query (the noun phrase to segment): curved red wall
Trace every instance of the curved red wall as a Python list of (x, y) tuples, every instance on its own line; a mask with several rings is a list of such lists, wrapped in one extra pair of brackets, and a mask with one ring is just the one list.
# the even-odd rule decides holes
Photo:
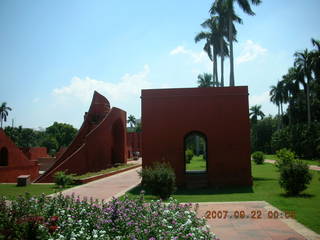
[(76, 137), (67, 149), (59, 157), (51, 168), (36, 181), (39, 182), (52, 182), (54, 173), (57, 171), (61, 171), (65, 170), (69, 173), (82, 174), (89, 172), (95, 172), (110, 167), (116, 163), (127, 163), (126, 146), (126, 132), (125, 128), (126, 118), (126, 112), (120, 109), (113, 107), (110, 111), (110, 106), (108, 100), (103, 96), (96, 92), (95, 91), (89, 111), (85, 115), (84, 121)]

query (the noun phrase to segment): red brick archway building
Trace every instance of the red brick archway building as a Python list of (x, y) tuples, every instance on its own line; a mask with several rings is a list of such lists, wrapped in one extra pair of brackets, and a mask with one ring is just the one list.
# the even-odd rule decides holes
[(214, 186), (237, 185), (252, 185), (250, 154), (250, 132), (248, 110), (248, 91), (247, 87), (225, 87), (223, 88), (204, 88), (164, 89), (142, 90), (142, 122), (143, 126), (142, 139), (142, 146), (143, 166), (148, 166), (157, 161), (165, 161), (170, 162), (175, 171), (177, 178), (177, 182), (180, 186), (186, 184), (188, 177), (185, 170), (184, 137), (191, 132), (200, 132), (206, 136), (207, 146), (207, 173), (206, 178), (209, 185)]

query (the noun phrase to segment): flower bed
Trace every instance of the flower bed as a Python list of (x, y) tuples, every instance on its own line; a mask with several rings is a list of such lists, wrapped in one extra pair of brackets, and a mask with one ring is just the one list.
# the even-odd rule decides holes
[(134, 199), (128, 199), (126, 196), (123, 200), (115, 199), (107, 203), (101, 203), (91, 200), (82, 201), (74, 196), (66, 196), (61, 195), (51, 198), (43, 196), (36, 198), (26, 195), (11, 202), (10, 206), (7, 206), (3, 198), (0, 201), (0, 239), (68, 239), (72, 240), (93, 239), (145, 239), (149, 240), (168, 239), (216, 239), (205, 224), (205, 220), (196, 217), (196, 213), (191, 208), (191, 204), (179, 204), (176, 200), (170, 199), (169, 203), (165, 204), (159, 200), (146, 204), (142, 195)]

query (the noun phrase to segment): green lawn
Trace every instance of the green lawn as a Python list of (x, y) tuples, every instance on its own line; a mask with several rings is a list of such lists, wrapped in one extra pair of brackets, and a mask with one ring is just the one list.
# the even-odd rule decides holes
[(99, 175), (108, 173), (119, 170), (131, 167), (139, 164), (135, 164), (131, 163), (129, 164), (122, 164), (116, 167), (114, 167), (106, 169), (96, 172), (89, 172), (85, 174), (76, 176), (75, 175), (74, 179), (83, 179)]
[[(298, 221), (315, 231), (315, 232), (320, 233), (320, 191), (319, 172), (313, 171), (313, 180), (309, 187), (302, 195), (295, 197), (289, 197), (285, 195), (278, 183), (278, 178), (279, 174), (273, 164), (266, 163), (262, 165), (257, 165), (252, 162), (252, 171), (254, 182), (253, 187), (232, 188), (214, 189), (196, 189), (192, 190), (188, 189), (180, 189), (172, 196), (181, 202), (209, 202), (232, 201), (259, 201), (263, 200), (268, 202), (278, 208), (284, 211), (295, 211), (296, 215)], [(138, 187), (128, 192), (129, 196), (140, 194), (141, 189), (142, 188)], [(155, 199), (157, 198), (147, 193), (145, 197), (148, 200)]]
[[(302, 159), (298, 159), (301, 160), (309, 165), (316, 165), (316, 166), (320, 165), (320, 160), (316, 160)], [(265, 159), (273, 160), (277, 160), (277, 156), (275, 155), (265, 155)]]
[(47, 195), (50, 194), (64, 190), (65, 188), (59, 188), (55, 186), (57, 185), (51, 184), (31, 184), (24, 187), (19, 187), (15, 184), (0, 184), (0, 196), (5, 196), (10, 199), (13, 199), (18, 196), (21, 195), (25, 194), (27, 192), (31, 194), (33, 196), (41, 195), (43, 193)]
[(194, 155), (190, 162), (186, 166), (186, 168), (187, 172), (189, 170), (201, 170), (205, 171), (206, 169), (206, 162), (204, 158), (203, 160), (203, 155), (196, 156)]

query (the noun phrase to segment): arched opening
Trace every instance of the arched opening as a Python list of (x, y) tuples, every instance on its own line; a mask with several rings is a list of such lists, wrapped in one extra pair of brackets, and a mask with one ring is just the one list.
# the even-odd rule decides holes
[(0, 166), (8, 166), (8, 151), (6, 147), (2, 147), (0, 151)]
[(187, 134), (184, 139), (185, 168), (185, 172), (188, 173), (206, 173), (207, 171), (208, 164), (207, 157), (208, 157), (207, 150), (207, 140), (206, 136), (202, 133), (200, 132), (194, 131)]
[(125, 129), (123, 124), (121, 120), (117, 120), (114, 124), (112, 128), (113, 141), (112, 154), (112, 164), (123, 163), (125, 162), (125, 151), (125, 143), (124, 139)]

